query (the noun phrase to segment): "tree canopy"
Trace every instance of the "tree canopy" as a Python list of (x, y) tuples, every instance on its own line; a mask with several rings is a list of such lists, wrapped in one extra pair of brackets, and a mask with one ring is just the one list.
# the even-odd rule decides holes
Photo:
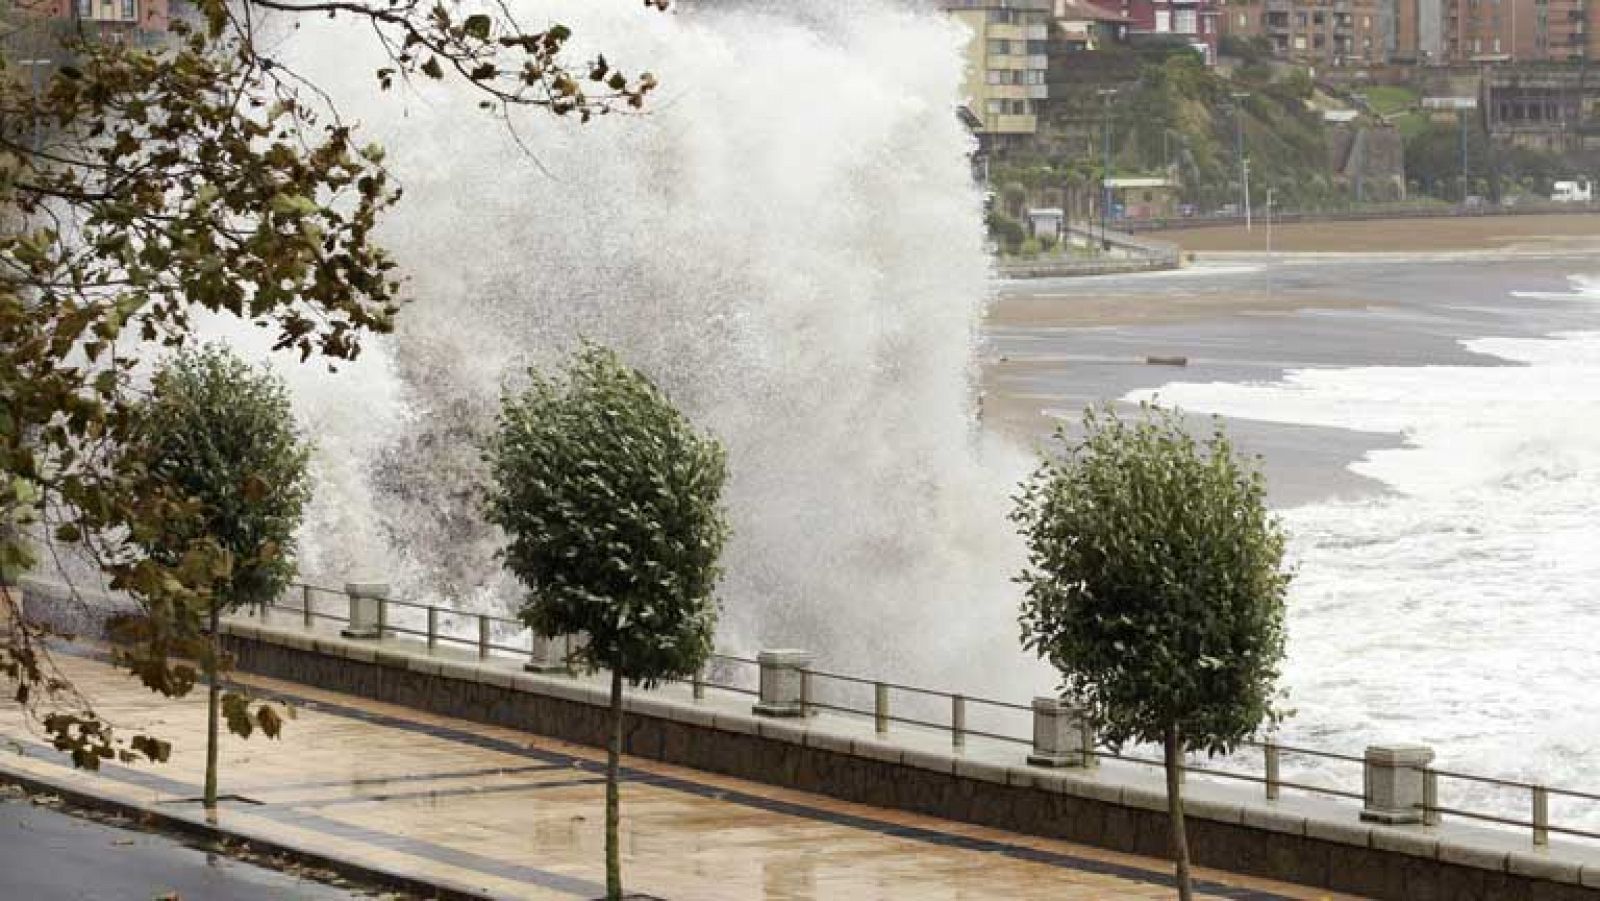
[[(151, 345), (184, 346), (196, 310), (233, 315), (271, 330), (277, 347), (337, 363), (360, 354), (362, 335), (389, 330), (404, 297), (404, 279), (376, 236), (377, 225), (401, 196), (379, 146), (363, 140), (324, 91), (273, 56), (259, 38), (264, 15), (313, 24), (331, 16), (366, 23), (390, 61), (374, 73), (374, 91), (415, 79), (463, 80), (504, 126), (520, 108), (578, 119), (641, 106), (656, 82), (649, 74), (629, 75), (601, 55), (576, 61), (567, 50), (573, 32), (562, 24), (523, 28), (506, 6), (466, 7), (412, 1), (197, 0), (194, 20), (174, 19), (170, 42), (103, 41), (70, 27), (52, 36), (49, 77), (39, 80), (37, 44), (0, 43), (0, 397), (0, 603), (16, 614), (15, 573), (32, 565), (45, 536), (95, 560), (113, 588), (141, 599), (152, 616), (193, 617), (208, 608), (217, 561), (189, 553), (176, 565), (122, 540), (137, 530), (158, 530), (193, 514), (179, 494), (144, 478), (119, 451), (135, 430), (135, 367)], [(165, 745), (150, 735), (121, 740), (49, 662), (39, 627), (12, 615), (0, 639), (0, 676), (15, 684), (15, 699), (41, 719), (56, 745), (87, 767), (111, 756), (164, 757)], [(137, 674), (153, 689), (171, 694), (187, 691), (185, 673), (168, 665), (159, 643), (173, 631), (153, 623), (150, 652)], [(51, 28), (31, 13), (13, 10), (8, 29)]]
[(1167, 724), (1178, 724), (1189, 748), (1225, 752), (1271, 717), (1284, 645), (1284, 598), (1291, 575), (1283, 566), (1285, 534), (1265, 503), (1265, 482), (1260, 472), (1242, 462), (1220, 428), (1202, 444), (1185, 430), (1179, 413), (1146, 405), (1138, 421), (1125, 421), (1109, 408), (1085, 414), (1084, 435), (1060, 458), (1045, 461), (1019, 495), (1013, 516), (1029, 545), (1028, 568), (1018, 579), (1026, 590), (1021, 617), (1024, 644), (1062, 672), (1064, 694), (1087, 705), (1101, 734), (1111, 743), (1160, 741)]
[(721, 572), (717, 562), (728, 532), (720, 499), (727, 472), (724, 451), (714, 439), (700, 434), (651, 381), (619, 360), (612, 351), (591, 344), (580, 351), (562, 380), (533, 373), (527, 390), (505, 398), (497, 434), (488, 453), (491, 476), (487, 517), (506, 532), (505, 564), (529, 589), (521, 615), (531, 628), (546, 636), (585, 633), (588, 643), (577, 652), (581, 663), (619, 671), (637, 685), (692, 675), (710, 652), (717, 611), (713, 593)]

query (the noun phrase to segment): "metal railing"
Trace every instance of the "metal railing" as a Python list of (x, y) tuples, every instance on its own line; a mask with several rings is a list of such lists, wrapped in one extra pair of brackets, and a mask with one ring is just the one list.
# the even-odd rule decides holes
[[(1033, 746), (1032, 735), (1012, 731), (1032, 706), (806, 667), (800, 667), (800, 710), (808, 718), (822, 711), (872, 722), (875, 736), (888, 736), (896, 725), (946, 734), (952, 751), (963, 751), (971, 737), (1026, 747)], [(1484, 823), (1529, 831), (1533, 846), (1547, 846), (1551, 834), (1600, 841), (1600, 831), (1554, 824), (1550, 814), (1551, 799), (1600, 803), (1600, 794), (1430, 767), (1410, 768), (1422, 772), (1423, 798), (1416, 808), (1424, 826), (1436, 826), (1444, 814)], [(1276, 801), (1284, 790), (1360, 802), (1369, 798), (1365, 757), (1283, 744), (1270, 740), (1240, 742), (1233, 754), (1219, 759), (1244, 766), (1242, 750), (1260, 751), (1260, 769), (1184, 764), (1182, 774), (1261, 785), (1266, 799)], [(378, 637), (403, 636), (421, 639), (430, 651), (447, 644), (473, 649), (480, 661), (501, 654), (531, 659), (540, 654), (531, 631), (519, 620), (439, 606), (376, 597)], [(747, 697), (759, 697), (759, 660), (735, 655), (712, 654), (705, 668), (689, 680), (693, 700), (704, 700), (709, 689)], [(287, 596), (262, 607), (263, 618), (271, 609), (295, 613), (308, 631), (319, 621), (349, 623), (346, 591), (295, 582), (291, 594), (299, 594), (299, 604), (285, 604)], [(1526, 820), (1493, 811), (1440, 803), (1439, 780), (1526, 793)], [(1362, 766), (1362, 792), (1283, 777), (1284, 756)], [(1163, 768), (1162, 760), (1099, 745), (1083, 747), (1084, 759), (1111, 760)], [(423, 629), (398, 623), (391, 614), (393, 610), (422, 611)], [(341, 599), (340, 613), (319, 609), (313, 598), (322, 593)], [(463, 636), (443, 627), (445, 617), (476, 625)], [(494, 640), (496, 631), (528, 637), (525, 644), (508, 644)], [(870, 702), (851, 704), (849, 695), (871, 688)]]

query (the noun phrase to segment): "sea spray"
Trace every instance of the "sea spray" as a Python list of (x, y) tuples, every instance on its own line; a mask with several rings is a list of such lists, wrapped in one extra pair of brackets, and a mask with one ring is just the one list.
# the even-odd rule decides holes
[(501, 539), (477, 515), (478, 454), (501, 392), (532, 366), (552, 366), (582, 337), (611, 345), (657, 380), (696, 421), (726, 441), (733, 470), (728, 495), (735, 535), (727, 556), (723, 646), (744, 651), (774, 645), (810, 647), (826, 665), (1020, 697), (1049, 684), (1016, 648), (1012, 575), (1021, 549), (1006, 519), (1009, 491), (1028, 464), (1017, 452), (983, 436), (974, 419), (974, 341), (988, 287), (978, 192), (970, 177), (971, 138), (958, 119), (965, 34), (945, 17), (887, 2), (809, 1), (799, 13), (782, 4), (696, 5), (666, 16), (643, 11), (633, 0), (537, 2), (517, 10), (531, 25), (556, 20), (573, 27), (578, 55), (602, 49), (615, 65), (652, 69), (663, 85), (643, 115), (607, 116), (585, 125), (538, 116), (514, 119), (516, 134), (477, 110), (470, 88), (430, 84), (379, 95), (371, 74), (382, 62), (367, 32), (318, 23), (284, 42), (284, 56), (337, 96), (344, 115), (385, 146), (407, 195), (382, 232), (411, 281), (396, 335), (371, 342), (361, 363), (335, 376), (301, 376), (296, 400), (323, 447), (318, 515), (303, 540), (310, 575), (335, 583), (349, 576), (389, 578), (401, 597), (505, 613), (520, 593), (493, 557)]

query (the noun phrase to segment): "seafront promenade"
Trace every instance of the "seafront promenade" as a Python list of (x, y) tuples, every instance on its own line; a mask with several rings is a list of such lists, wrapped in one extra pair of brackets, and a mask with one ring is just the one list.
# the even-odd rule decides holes
[[(599, 750), (285, 682), (243, 675), (238, 681), (293, 704), (296, 712), (281, 741), (224, 739), (221, 779), (226, 796), (215, 826), (226, 834), (395, 877), (396, 884), (439, 886), (451, 897), (554, 899), (603, 895), (602, 846), (603, 756)], [(1166, 861), (855, 804), (635, 758), (625, 758), (623, 855), (630, 890), (665, 899), (1046, 899), (1167, 898), (1173, 893)], [(63, 669), (121, 727), (147, 726), (174, 741), (173, 759), (166, 765), (131, 767), (109, 764), (98, 775), (74, 770), (29, 730), (14, 708), (0, 712), (0, 739), (14, 750), (0, 758), (0, 781), (8, 777), (99, 797), (120, 806), (198, 824), (204, 741), (203, 694), (175, 702), (158, 698), (100, 660), (94, 646), (73, 646), (59, 656)], [(1345, 896), (1202, 869), (1202, 896), (1257, 900)]]

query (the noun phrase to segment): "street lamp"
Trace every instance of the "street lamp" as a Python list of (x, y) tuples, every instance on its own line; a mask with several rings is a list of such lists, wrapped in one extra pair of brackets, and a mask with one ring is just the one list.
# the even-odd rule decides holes
[(1101, 232), (1102, 252), (1109, 248), (1107, 219), (1112, 198), (1112, 191), (1110, 183), (1111, 161), (1111, 146), (1110, 115), (1112, 99), (1119, 91), (1114, 88), (1098, 89), (1097, 94), (1105, 99), (1103, 111), (1103, 163), (1101, 185)]
[(1247, 92), (1234, 92), (1229, 95), (1234, 99), (1234, 110), (1236, 141), (1236, 156), (1240, 169), (1240, 179), (1244, 214), (1247, 231), (1252, 231), (1252, 217), (1249, 190), (1249, 161), (1243, 150), (1243, 140), (1242, 121), (1243, 101), (1251, 95)]

